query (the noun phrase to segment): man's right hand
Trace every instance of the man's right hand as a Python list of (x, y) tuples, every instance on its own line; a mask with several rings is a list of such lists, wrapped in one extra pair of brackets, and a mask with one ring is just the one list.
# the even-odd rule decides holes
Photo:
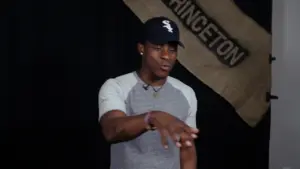
[(184, 146), (191, 146), (191, 142), (196, 138), (197, 138), (198, 129), (192, 128), (189, 126), (184, 122), (168, 113), (159, 111), (154, 111), (153, 113), (152, 111), (149, 119), (149, 123), (159, 131), (161, 136), (161, 140), (164, 147), (164, 148), (168, 148), (168, 137), (171, 137), (172, 139), (175, 143), (177, 147), (179, 147), (183, 146), (181, 143), (185, 144)]

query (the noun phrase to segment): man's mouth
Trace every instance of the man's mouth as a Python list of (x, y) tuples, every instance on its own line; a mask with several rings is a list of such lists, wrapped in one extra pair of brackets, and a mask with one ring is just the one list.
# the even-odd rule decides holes
[(163, 64), (163, 66), (162, 64), (160, 68), (164, 71), (169, 71), (171, 69), (171, 65), (167, 64)]

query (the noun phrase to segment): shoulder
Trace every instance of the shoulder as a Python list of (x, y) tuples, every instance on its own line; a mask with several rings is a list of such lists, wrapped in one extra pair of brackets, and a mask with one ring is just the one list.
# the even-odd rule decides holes
[(137, 80), (133, 72), (132, 72), (112, 78), (107, 79), (103, 84), (100, 90), (116, 90), (121, 91), (126, 93), (127, 92), (132, 89), (135, 84), (136, 86)]
[(122, 88), (122, 87), (126, 87), (133, 86), (137, 83), (137, 80), (133, 72), (129, 73), (122, 75), (112, 78), (107, 79), (104, 83), (103, 86), (106, 85), (111, 85), (115, 87), (118, 86)]
[(181, 91), (185, 94), (191, 95), (189, 94), (194, 94), (194, 90), (189, 86), (178, 79), (177, 79), (173, 77), (169, 76), (168, 78), (168, 82), (175, 88)]
[(190, 104), (190, 105), (196, 102), (197, 102), (196, 94), (195, 93), (193, 89), (189, 86), (178, 79), (169, 76), (168, 79), (168, 83), (169, 83), (175, 88), (181, 92)]

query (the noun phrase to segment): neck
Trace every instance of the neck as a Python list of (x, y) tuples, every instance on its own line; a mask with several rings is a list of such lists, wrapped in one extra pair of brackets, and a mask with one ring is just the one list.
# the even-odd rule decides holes
[(142, 80), (147, 84), (151, 85), (152, 86), (161, 86), (166, 82), (166, 78), (159, 78), (155, 76), (152, 72), (147, 69), (142, 68), (138, 71), (137, 72), (138, 74), (141, 80)]

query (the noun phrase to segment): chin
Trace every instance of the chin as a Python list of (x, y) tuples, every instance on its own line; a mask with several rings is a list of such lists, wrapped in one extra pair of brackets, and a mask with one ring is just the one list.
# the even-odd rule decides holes
[(159, 71), (154, 74), (158, 77), (158, 78), (163, 79), (168, 77), (170, 72), (163, 71)]

